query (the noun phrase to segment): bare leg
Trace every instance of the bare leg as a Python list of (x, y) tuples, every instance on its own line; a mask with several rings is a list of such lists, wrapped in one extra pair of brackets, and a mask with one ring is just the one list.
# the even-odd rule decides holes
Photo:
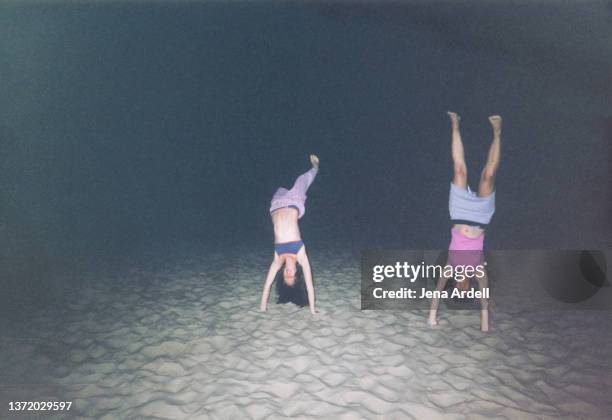
[(463, 144), (462, 141), (459, 126), (460, 118), (456, 113), (448, 111), (448, 114), (451, 121), (452, 135), (452, 143), (451, 147), (453, 163), (453, 183), (457, 186), (463, 188), (467, 188), (467, 167), (465, 161)]
[(500, 145), (502, 122), (502, 118), (497, 115), (493, 116), (489, 116), (489, 120), (493, 129), (493, 140), (489, 150), (486, 163), (481, 175), (479, 186), (478, 195), (482, 197), (486, 196), (492, 193), (494, 190), (495, 175), (500, 161)]
[[(481, 331), (487, 332), (489, 329), (489, 314), (488, 310), (489, 300), (488, 298), (481, 298), (480, 301), (481, 305), (481, 309), (480, 322)], [(481, 277), (476, 276), (477, 283), (480, 291), (484, 291), (488, 286), (488, 274), (485, 268), (484, 275)]]
[[(439, 297), (434, 296), (431, 301), (430, 311), (429, 316), (428, 323), (430, 326), (434, 326), (438, 324), (437, 319), (437, 312), (439, 305)], [(436, 287), (436, 292), (440, 292), (445, 289), (446, 284), (450, 277), (445, 277), (443, 273), (442, 275), (438, 280)]]

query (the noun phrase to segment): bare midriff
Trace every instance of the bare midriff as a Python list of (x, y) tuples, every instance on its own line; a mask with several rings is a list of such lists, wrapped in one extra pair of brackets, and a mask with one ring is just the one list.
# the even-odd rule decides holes
[(478, 237), (484, 233), (484, 229), (477, 227), (464, 224), (455, 224), (454, 223), (453, 228), (457, 229), (461, 234), (469, 238), (474, 238)]
[(290, 207), (284, 207), (276, 210), (271, 213), (271, 217), (274, 228), (274, 243), (283, 243), (297, 241), (301, 239), (301, 237), (298, 222), (299, 213), (297, 209)]

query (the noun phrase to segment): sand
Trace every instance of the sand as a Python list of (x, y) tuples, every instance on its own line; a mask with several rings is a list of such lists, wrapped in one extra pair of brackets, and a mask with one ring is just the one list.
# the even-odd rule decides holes
[[(5, 410), (9, 400), (42, 400), (73, 401), (71, 417), (110, 419), (173, 418), (392, 418), (444, 419), (449, 418), (608, 418), (612, 410), (611, 313), (597, 311), (492, 313), (490, 333), (478, 331), (478, 313), (440, 310), (440, 326), (429, 329), (424, 312), (359, 311), (360, 260), (355, 255), (316, 251), (311, 253), (320, 313), (316, 316), (291, 304), (277, 305), (272, 294), (268, 314), (258, 311), (262, 283), (270, 253), (238, 252), (232, 255), (218, 253), (129, 264), (113, 273), (88, 272), (61, 304), (30, 311), (28, 315), (5, 326), (0, 338), (1, 416), (18, 416)], [(63, 418), (67, 416), (41, 414), (39, 418)]]

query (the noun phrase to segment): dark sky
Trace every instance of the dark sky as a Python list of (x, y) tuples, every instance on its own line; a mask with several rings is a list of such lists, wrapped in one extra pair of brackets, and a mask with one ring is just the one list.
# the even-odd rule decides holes
[(155, 243), (207, 242), (272, 244), (272, 231), (267, 211), (275, 187), (290, 186), (296, 176), (308, 168), (307, 154), (319, 153), (323, 168), (311, 189), (301, 226), (305, 240), (321, 247), (346, 243), (353, 247), (386, 246), (441, 248), (449, 242), (448, 191), (451, 173), (449, 126), (445, 112), (450, 109), (461, 113), (471, 185), (475, 188), (491, 136), (486, 116), (499, 112), (504, 118), (502, 164), (498, 177), (497, 211), (486, 242), (490, 248), (597, 248), (610, 246), (611, 73), (611, 3), (586, 1), (567, 6), (560, 2), (487, 2), (333, 3), (215, 2), (54, 3), (8, 2), (0, 6), (0, 227), (3, 253), (68, 254), (83, 252), (121, 252)]

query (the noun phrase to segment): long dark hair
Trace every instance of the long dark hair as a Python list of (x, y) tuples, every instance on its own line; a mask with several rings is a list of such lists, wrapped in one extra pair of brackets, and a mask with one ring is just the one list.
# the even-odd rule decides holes
[(283, 276), (283, 271), (280, 269), (275, 281), (276, 285), (277, 300), (277, 304), (292, 303), (300, 307), (308, 306), (308, 297), (306, 287), (301, 268), (299, 265), (296, 265), (295, 281), (293, 286), (288, 286), (285, 282)]

